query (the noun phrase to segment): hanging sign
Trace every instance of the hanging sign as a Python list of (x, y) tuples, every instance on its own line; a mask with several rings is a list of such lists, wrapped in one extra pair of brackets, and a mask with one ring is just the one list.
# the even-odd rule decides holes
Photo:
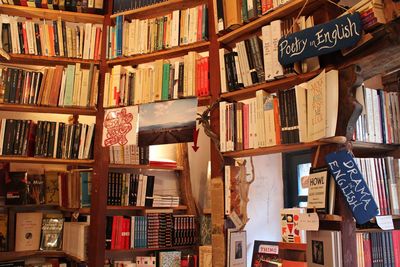
[(329, 53), (340, 50), (344, 48), (353, 46), (361, 39), (362, 25), (359, 13), (355, 13), (340, 17), (327, 23), (321, 24), (315, 26), (283, 37), (279, 40), (278, 47), (279, 54), (278, 59), (281, 65), (286, 65), (312, 57)]
[(363, 224), (367, 222), (378, 214), (378, 208), (374, 199), (354, 159), (349, 152), (342, 150), (342, 151), (330, 153), (325, 158), (328, 164), (331, 173), (344, 196), (344, 197), (358, 224)]
[(138, 118), (138, 106), (130, 106), (121, 108), (109, 109), (105, 111), (103, 126), (102, 143), (104, 147), (112, 146), (125, 145), (137, 145)]

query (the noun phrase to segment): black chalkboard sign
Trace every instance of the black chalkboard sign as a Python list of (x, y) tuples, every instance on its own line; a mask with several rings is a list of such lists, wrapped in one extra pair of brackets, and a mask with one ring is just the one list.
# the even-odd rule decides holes
[(286, 65), (312, 57), (330, 53), (348, 47), (355, 45), (361, 38), (362, 26), (361, 19), (359, 13), (355, 13), (340, 17), (327, 23), (321, 24), (283, 37), (279, 40), (278, 47), (278, 58), (281, 65)]
[(325, 158), (328, 164), (331, 173), (336, 183), (340, 189), (348, 205), (352, 212), (354, 217), (359, 224), (363, 224), (367, 222), (378, 214), (378, 208), (376, 203), (354, 159), (350, 153), (342, 149), (341, 151), (328, 154)]

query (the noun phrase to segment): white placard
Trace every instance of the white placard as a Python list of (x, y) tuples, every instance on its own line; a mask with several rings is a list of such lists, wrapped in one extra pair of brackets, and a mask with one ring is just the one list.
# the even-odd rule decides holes
[(299, 216), (298, 229), (302, 230), (313, 231), (318, 231), (319, 229), (319, 218), (317, 213), (302, 213), (304, 214), (299, 214)]
[(103, 126), (102, 142), (102, 146), (106, 147), (110, 146), (129, 145), (137, 145), (138, 119), (138, 106), (130, 106), (121, 108), (109, 109), (105, 111)]
[(379, 227), (383, 230), (393, 230), (394, 228), (393, 219), (391, 215), (387, 215), (385, 216), (376, 216), (376, 220)]

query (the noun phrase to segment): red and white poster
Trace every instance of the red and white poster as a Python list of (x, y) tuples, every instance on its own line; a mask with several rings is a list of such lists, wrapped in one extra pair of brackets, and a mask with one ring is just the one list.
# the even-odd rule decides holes
[(138, 119), (138, 106), (131, 106), (105, 110), (103, 126), (102, 145), (105, 147), (111, 146), (126, 145), (137, 145)]

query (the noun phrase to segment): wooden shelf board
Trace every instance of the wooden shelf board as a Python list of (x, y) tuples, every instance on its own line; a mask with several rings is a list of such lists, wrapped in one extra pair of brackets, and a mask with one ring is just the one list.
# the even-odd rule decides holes
[(202, 97), (198, 97), (198, 106), (207, 106), (211, 104), (210, 101), (211, 101), (211, 97), (209, 96), (200, 96)]
[(95, 116), (97, 112), (97, 110), (96, 109), (68, 107), (51, 107), (32, 105), (14, 104), (10, 104), (2, 103), (4, 104), (0, 104), (0, 111), (15, 111), (19, 112), (42, 113), (54, 113), (61, 114), (86, 115), (90, 115)]
[[(319, 74), (323, 70), (321, 69), (303, 74), (289, 76), (284, 78), (262, 83), (248, 87), (240, 89), (230, 92), (221, 94), (221, 99), (232, 100), (241, 100), (253, 97), (256, 95), (256, 91), (260, 90), (264, 90), (268, 92), (275, 92), (279, 90), (287, 89), (296, 85), (307, 81), (313, 78)], [(326, 68), (327, 71), (331, 68)]]
[(18, 16), (30, 18), (37, 18), (57, 20), (59, 16), (63, 20), (72, 22), (93, 23), (102, 23), (104, 16), (95, 14), (73, 12), (67, 11), (38, 8), (22, 6), (12, 5), (0, 4), (0, 14), (6, 14), (14, 16)]
[(342, 216), (333, 214), (319, 214), (319, 219), (320, 221), (333, 222), (339, 222), (343, 221), (343, 220)]
[(21, 64), (40, 65), (53, 66), (57, 64), (61, 65), (76, 64), (74, 63), (88, 64), (88, 65), (92, 63), (97, 65), (101, 62), (96, 60), (91, 60), (76, 58), (57, 57), (43, 56), (24, 54), (9, 54), (10, 56), (10, 60), (8, 60), (2, 57), (0, 57), (0, 62), (14, 64)]
[(278, 153), (309, 149), (317, 146), (326, 144), (326, 142), (318, 141), (314, 141), (316, 142), (305, 143), (289, 144), (285, 144), (268, 147), (264, 147), (260, 148), (237, 151), (225, 152), (223, 154), (224, 157), (229, 157), (236, 158), (252, 156), (271, 154)]
[(28, 209), (31, 210), (37, 210), (52, 209), (56, 210), (58, 209), (58, 205), (54, 205), (44, 204), (40, 205), (32, 204), (26, 204), (24, 205), (8, 205), (0, 206), (2, 208), (14, 209), (19, 210), (17, 209), (24, 210)]
[(366, 142), (356, 141), (354, 142), (353, 143), (353, 150), (360, 151), (367, 151), (372, 152), (370, 151), (388, 152), (393, 151), (399, 148), (400, 146), (400, 144), (386, 144), (374, 143)]
[(122, 164), (110, 164), (109, 167), (111, 169), (145, 169), (164, 170), (176, 170), (180, 171), (184, 169), (183, 168), (182, 166), (178, 166), (174, 168), (170, 167), (164, 167), (148, 165), (140, 165)]
[(49, 258), (54, 257), (66, 257), (66, 256), (65, 252), (61, 251), (23, 251), (19, 252), (13, 251), (10, 251), (6, 252), (0, 252), (0, 257), (1, 261), (8, 261), (19, 260), (27, 258), (36, 257), (45, 257)]
[(138, 18), (140, 19), (154, 17), (171, 12), (174, 10), (180, 9), (180, 10), (199, 5), (206, 2), (205, 0), (193, 0), (189, 1), (185, 0), (167, 0), (169, 1), (162, 2), (157, 4), (151, 5), (136, 9), (117, 13), (110, 16), (111, 19), (115, 19), (118, 16), (122, 15), (126, 18), (124, 19)]
[(152, 53), (137, 55), (130, 57), (125, 57), (109, 60), (106, 62), (110, 65), (134, 65), (142, 63), (154, 61), (158, 59), (164, 59), (176, 57), (185, 55), (190, 51), (203, 52), (208, 50), (210, 43), (209, 41), (203, 41), (190, 44), (159, 51)]
[(94, 161), (95, 160), (80, 160), (66, 159), (46, 158), (27, 157), (19, 156), (0, 156), (0, 162), (9, 162), (24, 163), (28, 163), (49, 164), (54, 164), (73, 165), (77, 165), (88, 166), (93, 165)]
[(282, 250), (291, 250), (306, 251), (307, 248), (307, 244), (305, 243), (295, 243), (279, 242), (279, 249)]
[(89, 215), (90, 213), (90, 208), (72, 208), (58, 207), (58, 211), (59, 210), (63, 212), (74, 213), (76, 212), (80, 214)]
[[(218, 38), (219, 42), (227, 44), (245, 35), (247, 35), (256, 31), (261, 30), (261, 27), (265, 25), (274, 20), (282, 18), (287, 16), (299, 9), (304, 5), (307, 0), (292, 0), (282, 6), (277, 8), (266, 14), (232, 31), (225, 34)], [(314, 2), (318, 0), (308, 0), (308, 5)]]
[(183, 205), (179, 205), (181, 206), (173, 207), (147, 207), (129, 206), (107, 206), (107, 210), (110, 211), (134, 211), (139, 210), (137, 211), (153, 210), (168, 209), (176, 211), (181, 210), (187, 210), (187, 206)]

